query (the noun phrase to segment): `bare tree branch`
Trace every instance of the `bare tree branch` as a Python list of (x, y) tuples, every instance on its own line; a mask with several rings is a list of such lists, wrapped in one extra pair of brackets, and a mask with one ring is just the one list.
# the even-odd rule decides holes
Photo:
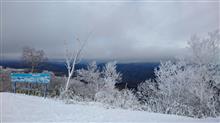
[(77, 42), (79, 46), (74, 49), (74, 50), (71, 54), (73, 55), (70, 55), (67, 44), (66, 43), (65, 49), (66, 47), (66, 55), (64, 56), (66, 56), (65, 60), (66, 58), (66, 62), (65, 64), (68, 71), (68, 76), (65, 88), (65, 92), (68, 91), (70, 80), (75, 70), (75, 65), (80, 62), (80, 57), (83, 50), (88, 41), (89, 38), (91, 34), (90, 32), (89, 34), (86, 38), (86, 40), (80, 40), (80, 38), (76, 37), (75, 39)]

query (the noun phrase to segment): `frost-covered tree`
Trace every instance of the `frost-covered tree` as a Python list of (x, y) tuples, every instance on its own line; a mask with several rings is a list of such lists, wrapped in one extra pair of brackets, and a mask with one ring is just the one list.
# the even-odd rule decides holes
[[(220, 35), (218, 31), (214, 31), (216, 32), (209, 33), (207, 37), (203, 38), (200, 38), (194, 35), (188, 43), (190, 51), (192, 56), (181, 59), (177, 59), (176, 61), (172, 61), (162, 62), (158, 69), (155, 70), (156, 80), (159, 89), (153, 88), (153, 92), (157, 92), (153, 99), (154, 105), (147, 105), (155, 111), (166, 113), (170, 113), (174, 114), (185, 115), (196, 117), (219, 116), (220, 114), (220, 101), (219, 97), (220, 87), (220, 65), (219, 63)], [(149, 93), (150, 84), (146, 83), (139, 86), (139, 91), (148, 93), (142, 96), (146, 96), (147, 104), (152, 100), (151, 96), (147, 97), (151, 91)], [(158, 110), (153, 109), (153, 108), (157, 108)]]
[(102, 81), (103, 79), (101, 77), (101, 73), (97, 66), (96, 62), (94, 61), (88, 64), (87, 69), (83, 69), (77, 70), (77, 75), (76, 79), (82, 82), (87, 90), (90, 96), (88, 97), (93, 98), (94, 98), (95, 94), (104, 86), (104, 82)]
[(83, 82), (88, 83), (97, 83), (95, 82), (99, 81), (100, 75), (101, 74), (99, 70), (95, 61), (94, 61), (90, 63), (89, 64), (87, 67), (87, 69), (83, 69), (77, 70), (77, 79)]
[(111, 107), (118, 107), (126, 109), (138, 109), (140, 108), (140, 104), (135, 94), (131, 90), (127, 89), (127, 88), (120, 91), (119, 90), (115, 88), (115, 84), (121, 82), (122, 77), (121, 73), (117, 72), (116, 66), (117, 68), (116, 62), (108, 62), (110, 63), (106, 63), (102, 72), (101, 79), (104, 83), (104, 85), (103, 85), (95, 96), (95, 98), (96, 100), (105, 104)]
[[(200, 65), (199, 66), (190, 64), (182, 64), (182, 62), (178, 61), (174, 63), (172, 62), (161, 63), (159, 70), (156, 70), (155, 73), (157, 77), (156, 81), (158, 82), (159, 86), (159, 92), (162, 96), (163, 101), (162, 106), (164, 106), (164, 113), (172, 113), (199, 117), (210, 116), (216, 116), (220, 113), (216, 109), (218, 104), (219, 98), (214, 94), (217, 93), (215, 89), (219, 90), (218, 86), (219, 84), (219, 75), (220, 77), (219, 68), (217, 69), (212, 66), (208, 66)], [(178, 107), (173, 107), (174, 103)]]
[(112, 89), (114, 88), (116, 83), (120, 83), (121, 81), (121, 74), (117, 72), (116, 67), (117, 67), (116, 64), (118, 62), (109, 62), (105, 65), (103, 73), (102, 73), (104, 77), (104, 79), (105, 87), (108, 88)]
[(83, 69), (77, 70), (77, 79), (82, 81), (86, 83), (97, 83), (100, 79), (101, 72), (100, 71), (98, 67), (97, 66), (96, 62), (94, 61), (90, 63), (89, 64), (87, 67), (87, 69)]

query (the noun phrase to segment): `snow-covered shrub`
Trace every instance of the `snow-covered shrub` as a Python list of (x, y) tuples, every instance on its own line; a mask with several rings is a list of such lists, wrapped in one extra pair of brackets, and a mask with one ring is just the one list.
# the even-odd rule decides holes
[(116, 89), (107, 89), (109, 90), (104, 90), (97, 93), (96, 95), (96, 99), (97, 101), (107, 105), (109, 107), (113, 107), (113, 108), (117, 107), (125, 109), (133, 109), (135, 110), (140, 109), (140, 104), (137, 98), (131, 90), (125, 89), (120, 91)]
[(85, 99), (81, 96), (76, 94), (74, 91), (70, 90), (67, 91), (63, 88), (60, 89), (61, 95), (60, 93), (59, 99), (63, 100), (66, 104), (72, 104), (85, 101), (86, 102), (87, 101), (91, 101), (86, 99)]
[(154, 98), (157, 97), (158, 91), (158, 86), (156, 82), (152, 80), (146, 80), (146, 81), (140, 84), (139, 85), (137, 89), (138, 89), (137, 94), (138, 97), (141, 103), (143, 103), (147, 102), (150, 98)]
[(117, 94), (119, 93), (119, 91), (115, 89), (104, 88), (98, 92), (95, 96), (95, 100), (102, 103), (110, 105), (113, 105)]
[(95, 91), (92, 86), (92, 84), (86, 84), (81, 82), (77, 80), (73, 80), (73, 79), (70, 81), (69, 90), (70, 91), (72, 95), (71, 95), (72, 97), (77, 96), (81, 97), (83, 100), (92, 100), (94, 97), (95, 92), (93, 91)]
[(64, 88), (64, 85), (60, 90), (61, 94), (60, 95), (60, 99), (64, 100), (68, 103), (74, 102), (77, 101), (86, 101), (91, 100), (92, 95), (86, 86), (86, 84), (74, 79), (71, 79), (69, 84), (69, 88), (67, 92)]
[(120, 91), (119, 95), (117, 95), (116, 106), (123, 107), (121, 108), (128, 109), (136, 109), (134, 110), (140, 109), (140, 102), (139, 102), (137, 97), (136, 96), (133, 92), (133, 91), (126, 89), (124, 89)]
[(162, 96), (159, 92), (157, 83), (155, 81), (151, 80), (146, 80), (146, 81), (140, 84), (137, 89), (138, 89), (137, 92), (137, 96), (139, 100), (142, 105), (142, 109), (146, 111), (155, 112), (160, 112), (164, 110), (162, 104), (161, 105), (162, 101)]

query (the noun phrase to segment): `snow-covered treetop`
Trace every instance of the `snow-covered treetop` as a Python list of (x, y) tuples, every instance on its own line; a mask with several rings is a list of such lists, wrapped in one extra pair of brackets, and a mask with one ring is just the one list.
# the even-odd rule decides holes
[(99, 81), (100, 77), (100, 72), (95, 61), (94, 61), (90, 63), (89, 64), (87, 67), (87, 69), (83, 69), (77, 70), (77, 79), (83, 81), (84, 81), (88, 83), (94, 83)]
[(115, 62), (109, 62), (106, 64), (105, 65), (103, 73), (105, 83), (106, 83), (105, 85), (110, 87), (113, 88), (114, 88), (115, 83), (119, 83), (121, 80), (121, 74), (117, 72), (116, 67), (117, 67), (116, 64), (118, 62), (113, 61)]
[(203, 38), (201, 38), (196, 35), (192, 36), (191, 38), (188, 42), (189, 48), (192, 52), (191, 61), (198, 64), (213, 64), (220, 63), (220, 35), (219, 30), (216, 31), (208, 33), (207, 37)]

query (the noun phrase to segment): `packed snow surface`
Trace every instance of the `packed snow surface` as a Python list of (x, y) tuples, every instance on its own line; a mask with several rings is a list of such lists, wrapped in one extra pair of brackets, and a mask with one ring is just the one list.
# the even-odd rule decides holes
[(181, 122), (187, 123), (191, 122), (192, 123), (198, 122), (205, 123), (220, 123), (220, 118), (195, 119), (191, 118), (172, 115), (168, 115), (155, 113), (151, 113), (144, 111), (134, 111), (119, 109), (107, 109), (100, 105), (88, 103), (84, 104), (80, 103), (74, 104), (66, 104), (61, 101), (53, 99), (45, 99), (41, 97), (31, 96), (21, 94), (5, 93), (0, 93), (1, 105), (1, 120), (3, 123), (8, 122), (66, 122), (145, 122), (156, 123), (167, 122), (172, 123), (170, 122), (177, 123)]

